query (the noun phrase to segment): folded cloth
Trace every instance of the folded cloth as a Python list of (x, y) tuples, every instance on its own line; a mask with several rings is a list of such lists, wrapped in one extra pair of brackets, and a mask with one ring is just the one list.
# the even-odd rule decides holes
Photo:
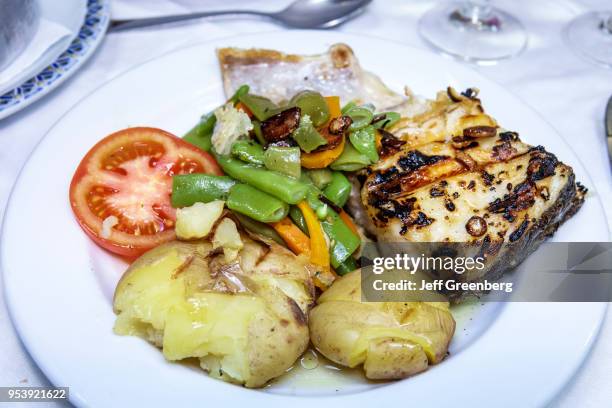
[[(11, 89), (27, 79), (28, 74), (34, 75), (38, 72), (30, 72), (32, 66), (52, 47), (60, 41), (71, 35), (71, 31), (67, 28), (53, 21), (41, 17), (38, 28), (32, 39), (22, 52), (0, 72), (0, 95)], [(50, 64), (55, 56), (49, 56)]]

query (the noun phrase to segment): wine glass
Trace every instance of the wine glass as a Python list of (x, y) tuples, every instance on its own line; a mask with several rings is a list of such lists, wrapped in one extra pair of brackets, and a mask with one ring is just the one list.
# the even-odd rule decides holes
[(589, 12), (574, 19), (565, 27), (564, 36), (566, 42), (570, 48), (580, 55), (594, 62), (607, 67), (612, 67), (612, 12)]
[(444, 3), (435, 7), (424, 15), (419, 22), (419, 32), (422, 38), (430, 45), (442, 53), (463, 60), (483, 64), (489, 64), (518, 55), (526, 47), (527, 41), (526, 32), (521, 22), (512, 15), (492, 6), (489, 0), (471, 0), (458, 3)]

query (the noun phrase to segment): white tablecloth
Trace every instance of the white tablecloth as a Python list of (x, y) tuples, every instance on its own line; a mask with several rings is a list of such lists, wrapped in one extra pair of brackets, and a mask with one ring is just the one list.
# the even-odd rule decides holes
[[(575, 150), (590, 172), (595, 188), (607, 206), (608, 223), (612, 226), (612, 179), (604, 142), (603, 115), (606, 102), (612, 93), (612, 72), (583, 61), (566, 48), (561, 38), (562, 27), (573, 17), (589, 9), (612, 7), (609, 1), (574, 2), (569, 0), (505, 1), (494, 2), (520, 17), (529, 32), (529, 48), (520, 57), (491, 67), (476, 67), (480, 72), (507, 87), (540, 112)], [(31, 151), (46, 132), (71, 106), (108, 80), (144, 61), (186, 45), (235, 34), (280, 29), (272, 23), (250, 19), (225, 19), (111, 34), (104, 41), (97, 53), (74, 77), (48, 96), (21, 112), (0, 122), (0, 211), (3, 212), (11, 188), (21, 167)], [(563, 407), (609, 407), (612, 399), (612, 314), (608, 314), (600, 338), (580, 371), (552, 405)], [(425, 47), (416, 32), (416, 21), (433, 3), (427, 0), (376, 0), (364, 14), (343, 26), (339, 30), (398, 40), (419, 47)], [(252, 8), (275, 10), (290, 2), (286, 0), (228, 0), (224, 1), (202, 0), (113, 0), (113, 18), (124, 18), (159, 15), (203, 9)], [(5, 308), (2, 291), (0, 293), (0, 386), (21, 385), (36, 386), (49, 383), (32, 361), (16, 336)], [(507, 383), (511, 390), (512, 378), (499, 378)], [(406, 81), (410, 83), (410, 72), (407, 68)], [(529, 369), (529, 362), (525, 360), (525, 369)], [(500, 344), (501, 353), (506, 345)], [(474, 393), (479, 391), (476, 383)]]

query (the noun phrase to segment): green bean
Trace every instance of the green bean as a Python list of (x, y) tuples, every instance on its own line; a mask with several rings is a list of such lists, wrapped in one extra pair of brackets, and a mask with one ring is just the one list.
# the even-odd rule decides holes
[(203, 116), (198, 124), (194, 127), (186, 134), (182, 137), (185, 141), (205, 151), (210, 151), (211, 145), (211, 138), (216, 122), (216, 117), (213, 112), (211, 112)]
[(296, 178), (300, 178), (301, 173), (300, 154), (300, 148), (296, 147), (289, 147), (269, 146), (264, 153), (264, 164), (266, 168)]
[(190, 206), (197, 202), (203, 202), (205, 203), (216, 200), (225, 200), (231, 187), (236, 183), (231, 177), (204, 174), (186, 174), (184, 175), (174, 175), (172, 183), (172, 188), (171, 203), (173, 207), (185, 207)]
[(324, 202), (320, 198), (322, 194), (321, 190), (315, 186), (310, 178), (305, 174), (301, 176), (301, 181), (307, 186), (308, 190), (305, 198), (309, 205), (315, 212), (318, 218), (321, 220), (325, 219), (327, 217), (329, 208), (328, 204)]
[(307, 235), (309, 235), (308, 228), (303, 215), (301, 211), (298, 207), (294, 206), (291, 206), (289, 212), (289, 216), (298, 227)]
[(330, 166), (331, 169), (341, 171), (356, 171), (365, 167), (369, 165), (370, 161), (367, 156), (360, 153), (354, 148), (350, 142), (347, 142), (344, 149), (342, 153)]
[(217, 160), (222, 169), (230, 176), (244, 183), (246, 183), (263, 191), (290, 204), (296, 204), (305, 198), (309, 189), (308, 185), (301, 182), (291, 177), (253, 165), (246, 164), (238, 160), (226, 156), (216, 155)]
[(308, 170), (307, 174), (309, 178), (316, 187), (320, 189), (324, 189), (332, 180), (332, 173), (329, 169), (325, 168), (323, 169), (318, 169)]
[(323, 145), (327, 144), (327, 140), (316, 130), (311, 119), (308, 115), (302, 115), (297, 129), (293, 132), (291, 136), (298, 144), (302, 150), (308, 153)]
[(352, 185), (345, 175), (340, 172), (333, 172), (331, 177), (331, 181), (323, 191), (323, 195), (328, 199), (339, 207), (343, 207), (347, 202), (352, 189)]
[(369, 125), (374, 115), (369, 109), (362, 107), (355, 106), (350, 109), (345, 114), (350, 117), (353, 121), (349, 128), (352, 131), (360, 129)]
[(373, 163), (378, 162), (379, 156), (376, 147), (376, 131), (373, 126), (370, 125), (355, 131), (350, 132), (349, 138), (354, 148), (360, 153), (364, 155)]
[(293, 96), (289, 103), (289, 106), (296, 106), (300, 108), (302, 115), (308, 115), (315, 126), (320, 126), (326, 123), (330, 117), (329, 109), (326, 101), (320, 93), (314, 91), (304, 90)]
[(236, 157), (244, 162), (259, 165), (264, 165), (264, 152), (263, 147), (259, 144), (253, 141), (247, 140), (239, 140), (232, 145), (231, 150), (232, 155)]
[[(188, 133), (183, 136), (183, 139), (189, 143), (194, 145), (207, 152), (211, 150), (211, 138), (216, 122), (216, 117), (214, 112), (210, 112), (205, 115), (203, 115), (197, 125), (192, 128)], [(249, 90), (249, 85), (241, 85), (228, 101), (234, 104), (237, 102), (241, 95), (247, 94)]]
[(341, 113), (344, 115), (351, 109), (356, 106), (357, 106), (355, 102), (353, 101), (349, 101), (345, 106), (341, 108)]
[(320, 199), (321, 191), (313, 185), (311, 183), (306, 199), (309, 205), (315, 212), (317, 216), (320, 220), (324, 219), (328, 215), (329, 206)]
[(330, 210), (326, 219), (321, 222), (322, 227), (329, 238), (331, 242), (330, 255), (330, 261), (332, 266), (336, 268), (348, 259), (351, 255), (361, 244), (360, 237), (354, 233), (344, 222), (334, 210)]
[(355, 259), (351, 256), (341, 263), (336, 267), (334, 268), (336, 273), (341, 276), (343, 276), (357, 269), (358, 269), (357, 263), (356, 263)]
[(251, 112), (259, 121), (263, 121), (276, 113), (278, 106), (267, 98), (260, 96), (246, 93), (240, 96), (239, 99)]
[(392, 126), (399, 121), (401, 117), (399, 113), (395, 112), (384, 112), (375, 116), (380, 116), (384, 115), (384, 118), (378, 120), (371, 124), (377, 129), (384, 129)]
[(280, 236), (273, 228), (266, 224), (255, 220), (249, 217), (236, 212), (235, 211), (234, 215), (240, 222), (242, 226), (252, 232), (262, 236), (273, 240), (281, 245), (286, 246), (285, 242)]
[(263, 135), (261, 128), (261, 124), (260, 122), (256, 120), (252, 120), (253, 130), (254, 135), (258, 142), (262, 145), (266, 145), (268, 143)]
[(230, 189), (226, 204), (229, 209), (236, 212), (247, 216), (257, 221), (264, 222), (275, 222), (279, 221), (287, 216), (289, 208), (287, 204), (276, 198), (247, 184), (236, 184)]
[(248, 94), (250, 88), (248, 85), (244, 84), (245, 85), (241, 85), (229, 99), (228, 102), (235, 104), (239, 101), (242, 96)]

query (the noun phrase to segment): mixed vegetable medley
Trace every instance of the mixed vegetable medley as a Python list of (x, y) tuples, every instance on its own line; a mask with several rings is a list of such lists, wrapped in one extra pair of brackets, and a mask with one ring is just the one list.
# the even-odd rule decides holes
[(305, 90), (293, 96), (290, 100), (278, 105), (264, 97), (249, 93), (249, 87), (244, 85), (223, 105), (203, 116), (200, 122), (181, 139), (155, 128), (129, 128), (109, 136), (96, 145), (85, 157), (74, 176), (71, 187), (71, 204), (82, 227), (103, 247), (121, 255), (135, 257), (149, 249), (174, 238), (195, 239), (207, 236), (225, 208), (231, 210), (245, 228), (284, 245), (297, 254), (306, 254), (315, 268), (314, 283), (322, 289), (329, 287), (337, 275), (343, 275), (357, 268), (355, 255), (361, 244), (361, 235), (353, 220), (343, 209), (349, 197), (352, 185), (345, 173), (362, 169), (379, 160), (380, 130), (393, 125), (401, 117), (395, 112), (376, 113), (372, 105), (359, 105), (351, 101), (341, 108), (338, 96), (323, 96), (317, 92)]

